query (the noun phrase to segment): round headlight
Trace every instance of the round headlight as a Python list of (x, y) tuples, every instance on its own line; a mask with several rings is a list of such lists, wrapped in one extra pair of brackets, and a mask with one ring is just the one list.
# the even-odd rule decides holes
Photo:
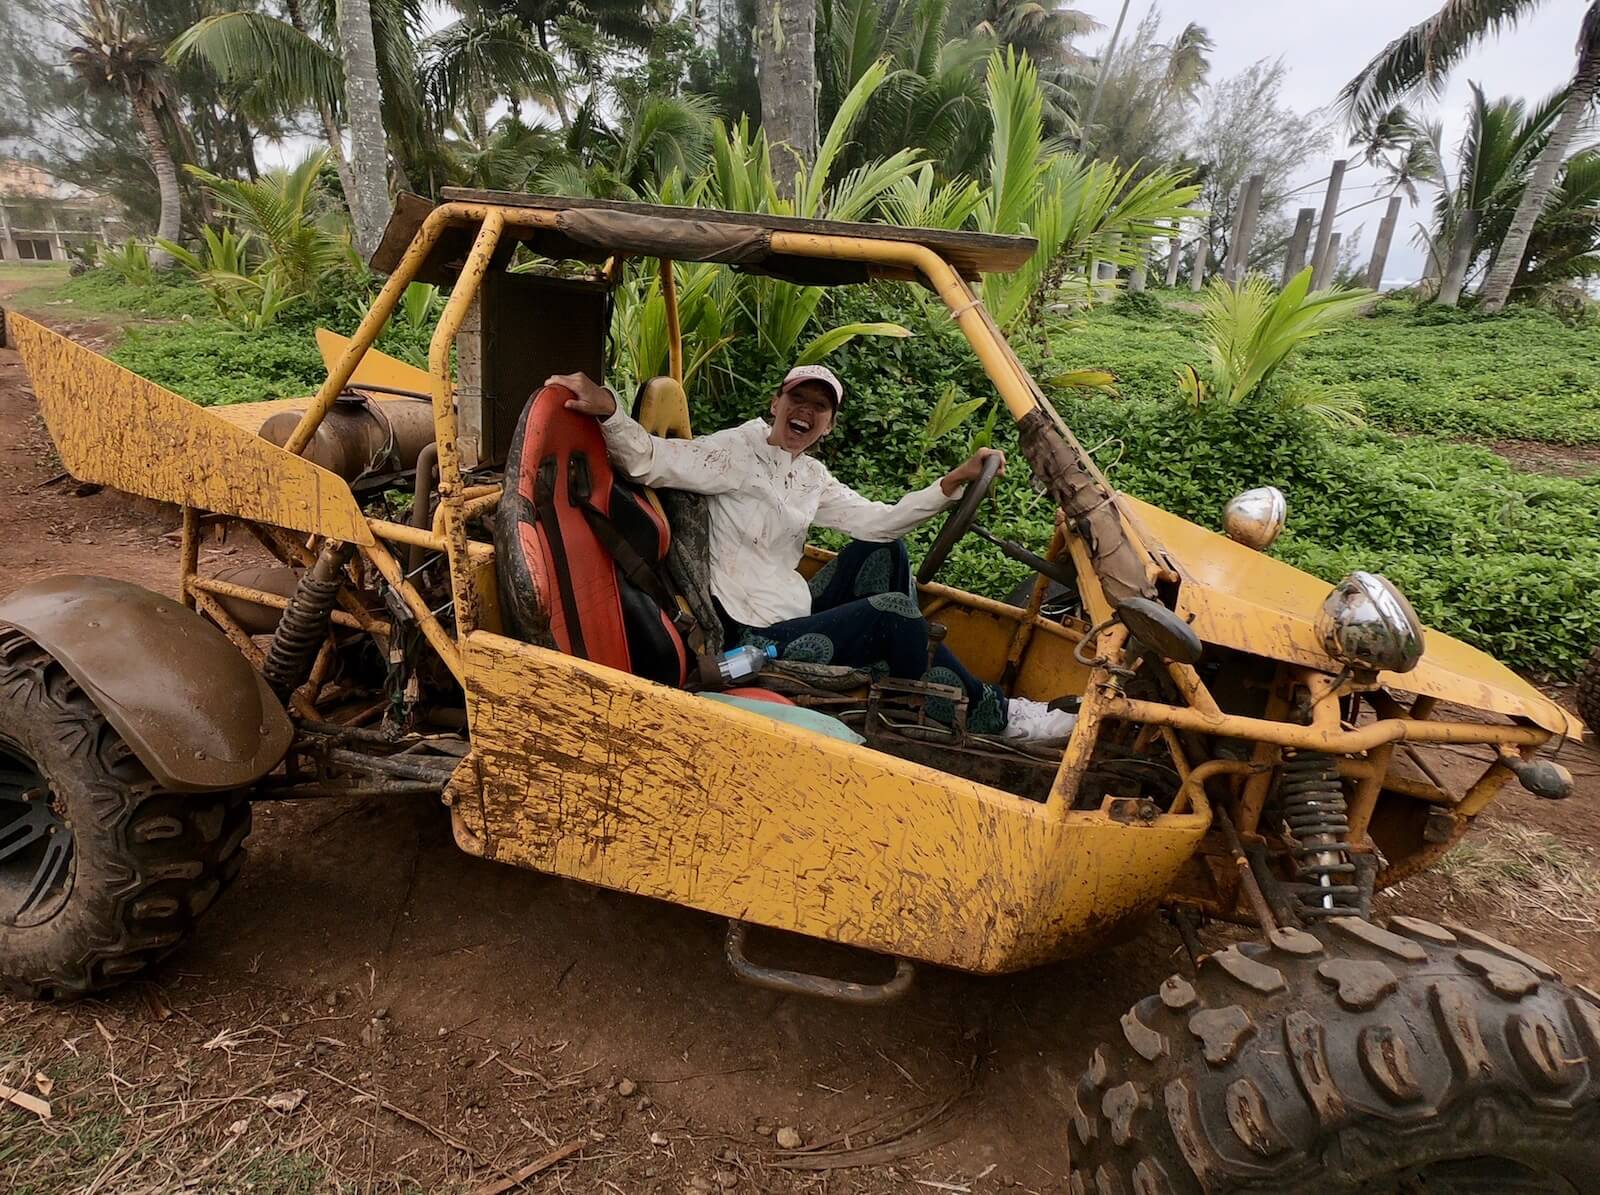
[(1242, 492), (1228, 502), (1223, 509), (1223, 525), (1226, 535), (1232, 540), (1259, 551), (1271, 545), (1283, 530), (1286, 522), (1286, 498), (1280, 490), (1272, 486), (1264, 486)]
[(1391, 582), (1376, 574), (1357, 570), (1336, 585), (1321, 607), (1316, 629), (1327, 652), (1357, 670), (1406, 672), (1414, 668), (1424, 652), (1423, 628), (1409, 602)]

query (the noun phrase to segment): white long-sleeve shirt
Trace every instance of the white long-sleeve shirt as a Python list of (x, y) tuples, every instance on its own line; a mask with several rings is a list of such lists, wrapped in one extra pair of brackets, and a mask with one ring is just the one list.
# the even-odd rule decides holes
[(838, 530), (868, 543), (894, 541), (952, 504), (937, 482), (907, 494), (893, 505), (867, 499), (833, 477), (821, 461), (768, 444), (770, 425), (760, 419), (691, 440), (654, 438), (619, 406), (601, 425), (612, 462), (625, 476), (640, 484), (699, 493), (708, 496), (711, 588), (730, 616), (747, 626), (759, 628), (812, 613), (808, 583), (797, 570), (811, 526)]

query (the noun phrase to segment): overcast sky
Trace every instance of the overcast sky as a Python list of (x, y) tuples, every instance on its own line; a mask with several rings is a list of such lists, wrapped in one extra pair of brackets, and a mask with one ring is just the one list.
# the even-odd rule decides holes
[[(1212, 79), (1228, 77), (1262, 58), (1282, 58), (1288, 70), (1284, 98), (1288, 106), (1302, 113), (1330, 106), (1344, 83), (1397, 34), (1436, 11), (1442, 0), (1337, 0), (1333, 3), (1296, 3), (1292, 0), (1206, 0), (1205, 4), (1172, 0), (1161, 8), (1163, 34), (1174, 34), (1192, 19), (1206, 27), (1214, 40)], [(1452, 73), (1448, 89), (1433, 109), (1445, 120), (1445, 142), (1451, 170), (1472, 80), (1480, 83), (1489, 96), (1542, 97), (1571, 78), (1577, 29), (1587, 0), (1548, 0), (1533, 16), (1463, 61)], [(1414, 225), (1431, 210), (1434, 191), (1422, 187), (1417, 210), (1405, 204), (1385, 273), (1387, 286), (1414, 280), (1421, 271), (1422, 255), (1410, 244)], [(1387, 192), (1373, 187), (1382, 173), (1355, 160), (1347, 173), (1340, 209)], [(1369, 252), (1385, 205), (1378, 203), (1344, 215), (1335, 227), (1346, 232), (1363, 223), (1362, 256)], [(1074, 0), (1074, 5), (1100, 19), (1106, 30), (1084, 44), (1093, 51), (1103, 46), (1116, 19), (1121, 0)], [(1349, 156), (1347, 132), (1340, 128), (1321, 161), (1309, 164), (1298, 183), (1324, 178), (1332, 159)], [(1125, 36), (1149, 8), (1149, 0), (1132, 0), (1124, 29)], [(1320, 206), (1321, 191), (1307, 192), (1306, 206)]]

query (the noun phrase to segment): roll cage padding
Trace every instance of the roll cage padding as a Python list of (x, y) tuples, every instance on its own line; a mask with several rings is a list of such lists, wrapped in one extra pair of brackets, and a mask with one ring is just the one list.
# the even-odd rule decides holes
[(666, 684), (681, 686), (687, 680), (689, 660), (683, 636), (672, 619), (673, 602), (663, 566), (672, 540), (667, 522), (637, 488), (614, 474), (597, 420), (565, 407), (574, 394), (564, 387), (548, 386), (537, 392), (525, 407), (515, 429), (506, 465), (505, 486), (494, 529), (506, 626), (512, 635)]

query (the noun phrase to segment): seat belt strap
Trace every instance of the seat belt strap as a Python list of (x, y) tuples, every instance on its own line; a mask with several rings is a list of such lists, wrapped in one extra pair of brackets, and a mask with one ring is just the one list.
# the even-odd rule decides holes
[(581, 617), (572, 584), (570, 570), (554, 501), (554, 485), (556, 469), (556, 457), (550, 457), (541, 461), (536, 474), (534, 492), (534, 511), (538, 524), (544, 533), (555, 573), (567, 631), (572, 653), (582, 658), (588, 658), (581, 622)]

